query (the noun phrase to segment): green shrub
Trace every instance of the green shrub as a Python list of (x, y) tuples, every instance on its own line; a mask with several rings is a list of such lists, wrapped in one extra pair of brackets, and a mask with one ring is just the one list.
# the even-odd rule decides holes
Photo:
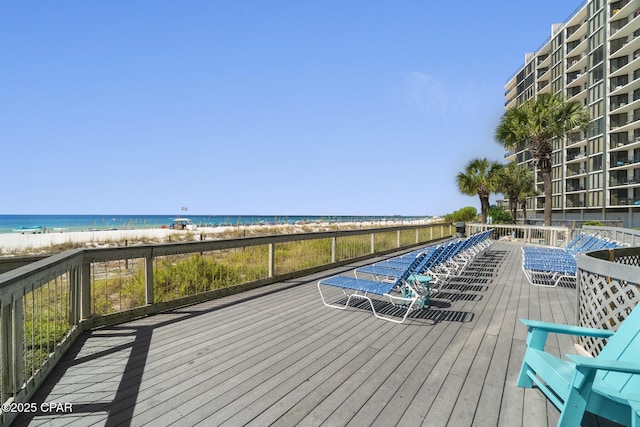
[(478, 215), (476, 208), (469, 206), (460, 209), (449, 214), (445, 215), (445, 220), (448, 222), (470, 222), (475, 220)]
[(486, 214), (491, 217), (494, 223), (499, 224), (512, 223), (513, 219), (510, 213), (501, 206), (494, 205), (490, 206)]

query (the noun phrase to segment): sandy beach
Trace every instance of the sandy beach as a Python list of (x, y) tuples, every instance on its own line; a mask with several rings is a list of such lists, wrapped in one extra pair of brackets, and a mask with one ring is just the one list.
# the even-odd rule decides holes
[(56, 252), (74, 247), (105, 247), (125, 244), (130, 245), (145, 243), (156, 243), (220, 239), (221, 238), (264, 235), (270, 234), (297, 233), (343, 229), (386, 227), (401, 225), (427, 224), (429, 220), (417, 221), (398, 221), (345, 223), (313, 223), (290, 225), (258, 225), (236, 226), (200, 227), (194, 230), (177, 230), (164, 228), (87, 231), (71, 232), (52, 232), (38, 234), (20, 233), (6, 233), (0, 234), (0, 256), (39, 254), (47, 252)]
[(84, 245), (93, 246), (107, 246), (111, 245), (115, 242), (130, 240), (136, 242), (147, 240), (167, 241), (169, 236), (173, 234), (186, 234), (182, 231), (167, 229), (138, 229), (136, 230), (115, 230), (93, 231), (65, 232), (56, 232), (36, 234), (23, 233), (10, 233), (0, 234), (0, 255), (7, 255), (19, 252), (40, 252), (44, 249), (50, 248), (54, 249), (57, 246), (68, 246), (80, 247)]

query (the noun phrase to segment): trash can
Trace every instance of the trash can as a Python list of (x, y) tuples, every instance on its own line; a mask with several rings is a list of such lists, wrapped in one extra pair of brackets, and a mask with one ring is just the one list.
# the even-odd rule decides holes
[(456, 229), (456, 237), (460, 238), (464, 238), (465, 236), (465, 232), (466, 224), (463, 222), (457, 222), (455, 227)]

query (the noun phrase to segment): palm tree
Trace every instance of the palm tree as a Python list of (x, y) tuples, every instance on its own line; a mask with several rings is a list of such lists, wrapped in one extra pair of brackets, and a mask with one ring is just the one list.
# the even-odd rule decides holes
[(498, 190), (500, 170), (504, 167), (497, 162), (484, 158), (471, 160), (467, 165), (464, 172), (460, 172), (456, 177), (458, 189), (464, 194), (469, 196), (478, 195), (481, 203), (481, 212), (482, 222), (486, 224), (487, 211), (489, 207), (489, 195)]
[(526, 198), (537, 194), (533, 178), (533, 173), (529, 167), (522, 165), (518, 165), (516, 162), (512, 162), (502, 169), (499, 180), (499, 191), (506, 195), (509, 201), (509, 209), (515, 224), (516, 218), (516, 214), (519, 204), (523, 209), (523, 218), (526, 219)]
[(552, 139), (557, 138), (562, 138), (577, 128), (585, 132), (590, 121), (588, 112), (578, 101), (566, 102), (560, 94), (547, 93), (541, 95), (505, 112), (496, 130), (496, 139), (508, 149), (514, 149), (518, 146), (526, 146), (533, 159), (534, 166), (540, 169), (543, 180), (545, 200), (544, 211), (544, 220), (546, 226), (551, 225), (552, 205), (552, 190), (551, 181), (552, 159)]

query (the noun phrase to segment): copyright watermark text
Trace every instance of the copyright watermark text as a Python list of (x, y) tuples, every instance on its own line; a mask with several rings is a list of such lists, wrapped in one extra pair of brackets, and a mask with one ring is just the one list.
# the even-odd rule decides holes
[(13, 402), (9, 403), (5, 403), (1, 405), (2, 412), (9, 413), (73, 413), (73, 404), (61, 402), (45, 402), (38, 404), (36, 403)]

